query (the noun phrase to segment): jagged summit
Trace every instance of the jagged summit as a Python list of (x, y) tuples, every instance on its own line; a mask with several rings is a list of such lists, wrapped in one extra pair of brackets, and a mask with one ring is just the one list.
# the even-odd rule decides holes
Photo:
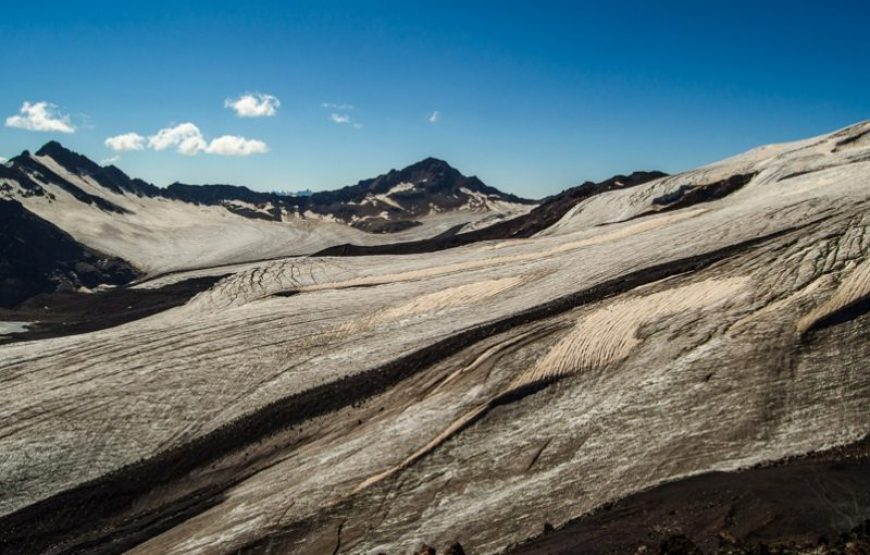
[[(319, 192), (311, 195), (307, 206), (312, 210), (332, 213), (343, 218), (353, 217), (351, 212), (362, 212), (370, 220), (382, 221), (392, 219), (397, 215), (405, 214), (413, 218), (428, 214), (457, 210), (500, 211), (499, 205), (533, 205), (535, 201), (524, 199), (489, 186), (476, 177), (467, 177), (443, 160), (432, 158), (427, 158), (400, 170), (393, 170), (381, 175), (335, 191)], [(350, 211), (347, 207), (358, 207)]]
[(454, 194), (467, 195), (469, 191), (506, 201), (533, 205), (536, 201), (522, 198), (515, 195), (503, 192), (493, 187), (488, 186), (475, 176), (465, 176), (458, 170), (445, 161), (437, 158), (428, 157), (401, 170), (392, 170), (388, 173), (371, 180), (360, 182), (360, 185), (365, 184), (374, 192), (382, 192), (386, 189), (402, 184), (413, 184), (415, 189), (433, 192), (449, 192)]
[(448, 162), (442, 159), (434, 157), (427, 157), (419, 161), (411, 164), (401, 170), (391, 169), (389, 173), (422, 171), (436, 172), (441, 171), (450, 171), (459, 173), (457, 169), (453, 168)]
[(57, 141), (52, 140), (43, 145), (34, 155), (44, 157), (49, 157), (64, 168), (73, 173), (81, 175), (91, 175), (100, 173), (103, 167), (86, 157), (65, 147)]
[(86, 157), (63, 146), (59, 141), (51, 140), (44, 144), (35, 154), (39, 156), (51, 156), (58, 161), (65, 157), (83, 158), (91, 162)]

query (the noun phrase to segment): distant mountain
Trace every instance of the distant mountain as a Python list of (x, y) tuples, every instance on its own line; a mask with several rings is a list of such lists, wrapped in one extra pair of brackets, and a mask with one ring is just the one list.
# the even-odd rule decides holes
[[(328, 217), (370, 232), (392, 232), (416, 225), (415, 219), (430, 214), (455, 210), (502, 211), (513, 205), (534, 205), (535, 201), (502, 192), (485, 184), (475, 176), (467, 177), (443, 160), (428, 158), (401, 170), (391, 170), (387, 173), (334, 191), (315, 192), (308, 195), (286, 195), (258, 192), (240, 186), (224, 185), (193, 185), (173, 183), (166, 189), (165, 196), (189, 202), (211, 205), (235, 201), (249, 203), (271, 215), (273, 219), (280, 220), (282, 211)], [(261, 213), (256, 215), (243, 211), (242, 216), (263, 217)]]
[(320, 192), (312, 194), (306, 207), (316, 212), (333, 214), (343, 220), (353, 220), (354, 216), (362, 215), (367, 218), (389, 219), (404, 216), (416, 217), (435, 212), (463, 209), (482, 210), (497, 209), (499, 203), (520, 204), (536, 204), (532, 201), (502, 192), (485, 184), (475, 176), (467, 177), (444, 161), (434, 158), (427, 158), (401, 170), (392, 170), (386, 174), (334, 191)]
[(175, 182), (164, 189), (139, 179), (131, 178), (115, 166), (101, 166), (86, 157), (64, 147), (55, 140), (47, 143), (32, 156), (26, 151), (11, 160), (5, 171), (6, 176), (26, 184), (30, 194), (44, 194), (44, 189), (33, 182), (49, 180), (85, 203), (93, 204), (104, 210), (120, 212), (122, 208), (99, 196), (91, 194), (60, 176), (43, 160), (50, 160), (71, 174), (86, 178), (114, 193), (163, 198), (205, 205), (221, 205), (243, 217), (281, 221), (292, 215), (324, 217), (370, 232), (393, 232), (416, 225), (419, 217), (456, 210), (512, 212), (525, 205), (534, 205), (535, 201), (504, 193), (473, 176), (467, 177), (443, 160), (428, 158), (400, 170), (391, 170), (387, 173), (338, 190), (297, 194), (255, 191), (243, 186), (220, 184), (193, 185)]

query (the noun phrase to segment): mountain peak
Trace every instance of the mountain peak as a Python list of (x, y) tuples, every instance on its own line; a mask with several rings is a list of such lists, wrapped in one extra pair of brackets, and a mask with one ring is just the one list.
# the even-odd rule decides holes
[(445, 160), (433, 157), (427, 157), (422, 160), (411, 166), (443, 167), (452, 169), (452, 166), (447, 162)]
[[(161, 190), (155, 186), (140, 179), (132, 179), (119, 168), (113, 165), (103, 167), (87, 157), (65, 147), (57, 141), (53, 140), (46, 143), (36, 152), (36, 156), (48, 157), (73, 175), (88, 176), (102, 186), (116, 193), (130, 192), (139, 196), (145, 196), (152, 197), (161, 195)], [(25, 154), (21, 155), (25, 158), (30, 158)], [(67, 187), (74, 186), (67, 182)]]
[(65, 147), (59, 142), (55, 140), (51, 140), (44, 144), (40, 149), (36, 151), (36, 156), (53, 156), (55, 154), (63, 155), (78, 154)]
[(406, 167), (398, 172), (402, 174), (415, 173), (428, 173), (432, 174), (443, 173), (448, 173), (456, 175), (463, 175), (459, 171), (444, 160), (432, 157), (428, 157)]
[(36, 152), (36, 156), (46, 156), (51, 158), (71, 173), (91, 175), (97, 173), (101, 170), (101, 166), (84, 156), (65, 147), (57, 141), (53, 140), (48, 142), (44, 145)]

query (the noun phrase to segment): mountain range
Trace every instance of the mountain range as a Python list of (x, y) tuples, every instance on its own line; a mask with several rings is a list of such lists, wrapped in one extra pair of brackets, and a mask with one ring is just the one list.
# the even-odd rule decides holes
[[(475, 177), (467, 177), (442, 160), (428, 158), (410, 166), (334, 191), (325, 191), (303, 196), (258, 192), (242, 186), (170, 184), (166, 189), (129, 176), (113, 165), (102, 166), (52, 140), (32, 155), (26, 151), (0, 166), (0, 203), (7, 212), (26, 216), (28, 226), (5, 227), (2, 243), (18, 250), (4, 249), (0, 264), (0, 279), (6, 284), (1, 306), (11, 307), (34, 293), (60, 288), (66, 290), (118, 284), (157, 273), (291, 255), (302, 255), (350, 241), (367, 244), (458, 233), (468, 224), (496, 222), (526, 212), (537, 203), (491, 188)], [(46, 252), (40, 245), (48, 234), (53, 245), (66, 244), (81, 254), (70, 259), (71, 251), (62, 256), (26, 257), (19, 254), (31, 250)], [(90, 271), (94, 264), (126, 267), (124, 271), (103, 275)], [(213, 242), (222, 236), (219, 249)], [(63, 241), (53, 239), (63, 233)]]

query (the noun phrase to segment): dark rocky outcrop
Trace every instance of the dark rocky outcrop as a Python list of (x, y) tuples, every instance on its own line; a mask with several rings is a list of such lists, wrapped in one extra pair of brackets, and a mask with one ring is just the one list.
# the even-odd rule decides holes
[[(0, 164), (0, 177), (17, 182), (21, 189), (20, 195), (23, 197), (42, 196), (50, 196), (39, 184), (35, 182), (24, 172), (21, 169), (11, 165)], [(0, 193), (4, 192), (8, 193), (12, 191), (12, 187), (7, 184), (0, 184)]]
[(383, 218), (372, 218), (351, 223), (351, 225), (356, 228), (371, 233), (395, 233), (421, 225), (421, 222), (413, 220), (399, 220), (395, 221)]
[(660, 207), (660, 211), (674, 210), (705, 202), (709, 202), (723, 198), (737, 191), (750, 182), (756, 174), (737, 174), (721, 180), (702, 185), (682, 185), (677, 190), (653, 199), (653, 204)]

